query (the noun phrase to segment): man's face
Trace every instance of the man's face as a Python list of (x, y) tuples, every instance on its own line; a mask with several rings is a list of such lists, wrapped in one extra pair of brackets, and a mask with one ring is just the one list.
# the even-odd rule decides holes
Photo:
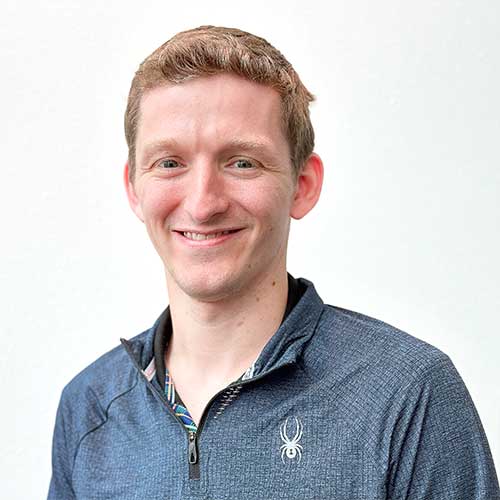
[(291, 210), (294, 204), (295, 186), (288, 143), (282, 131), (279, 94), (273, 89), (233, 75), (221, 74), (154, 89), (142, 98), (136, 146), (136, 178), (127, 185), (130, 202), (135, 212), (145, 224), (149, 235), (165, 266), (169, 288), (176, 287), (191, 297), (203, 300), (218, 300), (238, 293), (267, 279), (273, 279), (285, 270), (285, 260)]

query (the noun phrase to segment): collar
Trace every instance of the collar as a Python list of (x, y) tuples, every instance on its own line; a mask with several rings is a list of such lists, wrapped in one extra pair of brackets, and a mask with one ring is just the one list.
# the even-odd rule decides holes
[[(323, 302), (317, 293), (313, 284), (306, 279), (300, 278), (296, 281), (303, 293), (296, 304), (290, 311), (278, 329), (266, 345), (259, 356), (254, 365), (253, 377), (260, 375), (272, 369), (278, 368), (286, 364), (294, 363), (301, 354), (306, 344), (312, 336), (323, 309)], [(159, 332), (169, 331), (170, 316), (169, 307), (159, 317), (151, 328), (142, 334), (129, 340), (120, 339), (133, 359), (134, 363), (150, 381), (155, 367), (155, 349), (163, 352), (168, 341), (169, 335), (163, 335)]]
[[(158, 319), (158, 326), (155, 333), (153, 346), (154, 348), (154, 363), (156, 379), (161, 388), (165, 390), (165, 377), (166, 373), (165, 360), (165, 352), (172, 333), (172, 326), (169, 306)], [(300, 283), (289, 273), (287, 274), (288, 282), (288, 291), (286, 308), (282, 320), (284, 322), (292, 310), (299, 301), (306, 289), (306, 286)], [(254, 364), (251, 372), (253, 376)]]

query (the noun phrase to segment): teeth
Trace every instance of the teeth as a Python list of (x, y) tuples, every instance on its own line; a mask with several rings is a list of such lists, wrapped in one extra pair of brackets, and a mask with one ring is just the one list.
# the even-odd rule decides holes
[(190, 232), (183, 232), (183, 234), (186, 238), (197, 241), (200, 241), (212, 239), (219, 237), (223, 235), (229, 234), (230, 231), (224, 231), (222, 232), (215, 233), (209, 234), (205, 234)]

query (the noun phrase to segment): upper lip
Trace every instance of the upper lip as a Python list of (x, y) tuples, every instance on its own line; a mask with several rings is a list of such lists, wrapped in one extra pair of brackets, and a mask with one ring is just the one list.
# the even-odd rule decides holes
[(220, 233), (230, 231), (235, 231), (243, 229), (240, 227), (229, 227), (227, 228), (221, 228), (210, 230), (185, 229), (184, 228), (178, 229), (174, 229), (174, 231), (182, 233), (193, 233), (207, 235)]

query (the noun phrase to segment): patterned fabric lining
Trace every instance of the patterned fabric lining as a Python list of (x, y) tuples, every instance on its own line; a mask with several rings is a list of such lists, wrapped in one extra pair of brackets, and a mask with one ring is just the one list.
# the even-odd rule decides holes
[[(190, 414), (188, 410), (175, 390), (174, 384), (171, 378), (167, 368), (165, 368), (165, 395), (176, 416), (181, 420), (187, 430), (191, 432), (197, 432), (197, 426)], [(149, 381), (153, 379), (156, 373), (155, 359), (154, 357), (143, 371), (144, 374)], [(256, 367), (256, 363), (254, 362), (239, 379), (237, 379), (234, 383), (246, 380), (253, 377)]]
[(182, 402), (176, 393), (174, 385), (172, 380), (167, 369), (166, 368), (165, 387), (165, 394), (170, 405), (174, 411), (177, 417), (181, 419), (186, 429), (191, 432), (197, 432), (197, 426), (195, 423), (186, 407), (182, 403)]
[[(168, 401), (175, 413), (181, 420), (188, 431), (193, 432), (197, 432), (197, 426), (186, 407), (177, 393), (176, 393), (174, 385), (167, 368), (165, 370), (166, 374), (165, 381), (165, 394)], [(255, 361), (245, 372), (236, 382), (247, 380), (253, 376), (255, 369)]]

